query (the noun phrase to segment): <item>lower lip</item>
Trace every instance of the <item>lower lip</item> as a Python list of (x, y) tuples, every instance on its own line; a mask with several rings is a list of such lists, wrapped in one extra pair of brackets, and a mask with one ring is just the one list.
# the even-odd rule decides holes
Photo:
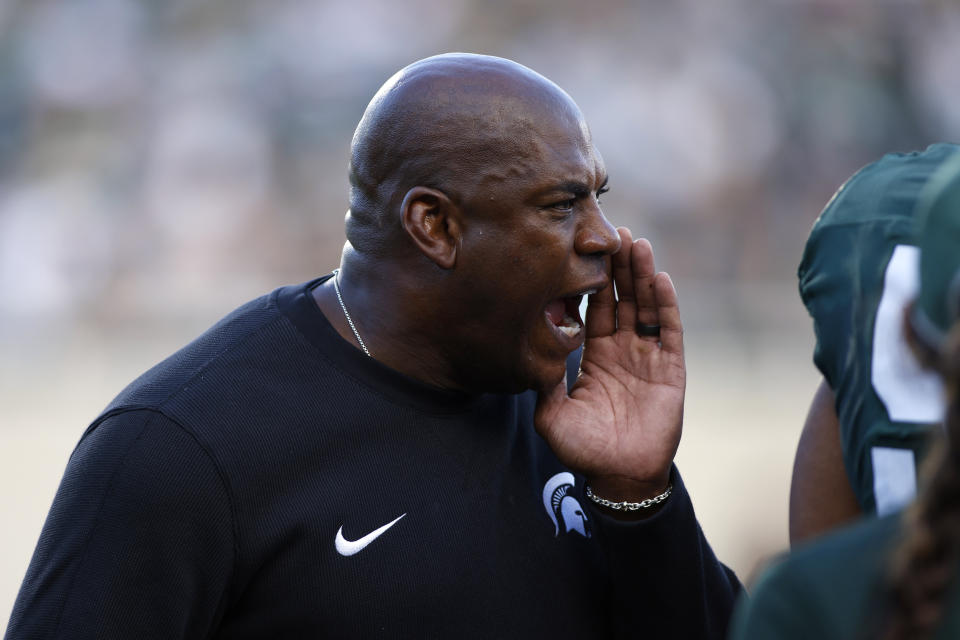
[(572, 336), (566, 334), (556, 325), (551, 320), (548, 315), (544, 312), (544, 319), (546, 323), (559, 343), (569, 352), (571, 352), (580, 347), (583, 342), (584, 328), (582, 324), (580, 326), (580, 331), (576, 334)]

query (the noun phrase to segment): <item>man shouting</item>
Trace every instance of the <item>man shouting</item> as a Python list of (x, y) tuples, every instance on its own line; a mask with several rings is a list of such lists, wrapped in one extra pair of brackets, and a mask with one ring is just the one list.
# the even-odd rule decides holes
[[(606, 638), (721, 638), (740, 582), (715, 557), (703, 536), (673, 459), (680, 441), (685, 383), (682, 326), (670, 277), (656, 272), (650, 244), (610, 225), (599, 207), (608, 175), (579, 108), (559, 86), (508, 59), (452, 53), (422, 60), (398, 72), (375, 94), (352, 139), (346, 242), (338, 270), (308, 283), (285, 287), (245, 305), (129, 386), (86, 431), (70, 461), (13, 612), (9, 638)], [(590, 296), (585, 319), (579, 313), (582, 296)]]

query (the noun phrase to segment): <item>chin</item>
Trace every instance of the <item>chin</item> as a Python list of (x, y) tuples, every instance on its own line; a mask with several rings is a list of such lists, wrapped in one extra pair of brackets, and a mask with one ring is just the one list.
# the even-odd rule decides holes
[(522, 365), (535, 363), (513, 363), (512, 367), (508, 364), (504, 363), (489, 370), (472, 367), (461, 387), (472, 392), (517, 394), (532, 390), (539, 392), (551, 389), (562, 381), (566, 370), (566, 360), (556, 362), (542, 362), (533, 367), (526, 367)]
[(560, 361), (546, 362), (541, 363), (535, 370), (529, 371), (525, 377), (524, 391), (532, 389), (539, 392), (551, 390), (557, 385), (561, 383), (566, 372), (566, 360), (560, 360)]
[(496, 347), (490, 344), (475, 345), (458, 359), (458, 386), (470, 392), (515, 394), (531, 390), (539, 391), (550, 390), (562, 381), (566, 372), (566, 365), (569, 354), (553, 347), (520, 342), (509, 346), (508, 341), (501, 341), (500, 346)]

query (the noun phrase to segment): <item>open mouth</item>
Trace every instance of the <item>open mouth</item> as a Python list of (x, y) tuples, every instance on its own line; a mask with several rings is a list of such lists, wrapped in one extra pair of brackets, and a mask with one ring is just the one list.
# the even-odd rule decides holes
[(561, 333), (571, 339), (578, 337), (583, 328), (583, 322), (579, 310), (581, 301), (584, 295), (588, 295), (596, 291), (591, 290), (574, 295), (556, 299), (547, 304), (545, 314), (549, 322)]

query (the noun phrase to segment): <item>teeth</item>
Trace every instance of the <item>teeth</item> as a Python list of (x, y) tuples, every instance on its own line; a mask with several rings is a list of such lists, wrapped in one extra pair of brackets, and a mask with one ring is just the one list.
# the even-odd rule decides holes
[(570, 337), (574, 337), (579, 334), (581, 330), (581, 326), (577, 319), (565, 313), (562, 324), (558, 326), (558, 329), (566, 335)]
[(581, 330), (580, 326), (570, 326), (562, 325), (557, 328), (565, 334), (570, 337), (574, 337), (578, 335)]
[(591, 289), (584, 292), (580, 295), (592, 295), (598, 292), (597, 291), (596, 289)]

